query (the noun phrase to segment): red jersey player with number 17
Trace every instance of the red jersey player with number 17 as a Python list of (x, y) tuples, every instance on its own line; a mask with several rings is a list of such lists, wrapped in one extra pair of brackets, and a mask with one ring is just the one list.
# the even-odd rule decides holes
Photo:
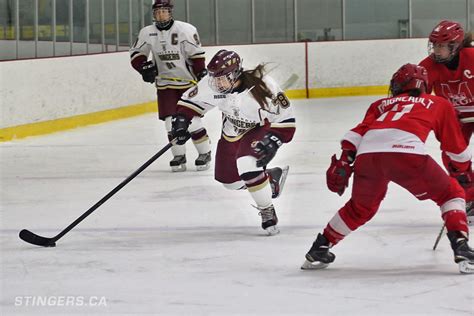
[(371, 104), (363, 121), (345, 135), (342, 141), (342, 154), (339, 160), (334, 155), (327, 173), (327, 185), (330, 190), (342, 195), (353, 171), (354, 177), (351, 198), (331, 219), (322, 233), (317, 238), (308, 252), (302, 269), (319, 269), (327, 267), (336, 257), (329, 249), (372, 218), (376, 213), (386, 194), (389, 182), (393, 182), (403, 187), (420, 200), (430, 199), (438, 204), (448, 232), (448, 237), (461, 273), (474, 273), (474, 250), (467, 245), (469, 231), (466, 220), (464, 191), (455, 178), (449, 177), (446, 173), (425, 151), (425, 141), (432, 130), (441, 144), (441, 149), (451, 157), (451, 162), (460, 175), (472, 180), (471, 155), (460, 129), (454, 108), (446, 99), (426, 93), (428, 77), (425, 68), (412, 64), (405, 64), (394, 74), (390, 83), (390, 90), (392, 97), (382, 99)]
[[(435, 94), (449, 100), (457, 111), (464, 139), (468, 145), (474, 131), (474, 49), (471, 44), (472, 40), (471, 34), (465, 34), (463, 28), (459, 23), (445, 20), (440, 22), (433, 30), (430, 34), (428, 48), (429, 56), (422, 61), (420, 65), (426, 68), (428, 72), (429, 83), (428, 88), (429, 94), (433, 89)], [(474, 224), (474, 187), (464, 178), (457, 175), (458, 171), (452, 163), (452, 158), (447, 152), (443, 151), (443, 163), (452, 176), (456, 177), (466, 193), (466, 211), (471, 225)]]

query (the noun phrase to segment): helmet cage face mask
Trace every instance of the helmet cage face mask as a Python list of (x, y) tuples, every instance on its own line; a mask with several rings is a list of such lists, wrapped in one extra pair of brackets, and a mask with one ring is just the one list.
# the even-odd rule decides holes
[[(445, 63), (451, 61), (458, 53), (462, 48), (464, 37), (464, 31), (462, 27), (459, 23), (447, 20), (443, 20), (436, 26), (430, 34), (429, 38), (428, 47), (428, 53), (431, 58), (438, 63)], [(440, 54), (440, 51), (444, 50), (448, 50), (448, 54)], [(438, 54), (435, 53), (438, 49)]]
[[(435, 53), (435, 47), (440, 46), (445, 43), (434, 43), (430, 41), (428, 44), (428, 53), (429, 55), (435, 62), (440, 63), (446, 63), (450, 61), (457, 55), (461, 48), (461, 44), (460, 43), (452, 42), (446, 43), (446, 50), (447, 48), (449, 50), (449, 54), (445, 57)], [(442, 49), (444, 48), (440, 48), (438, 49)]]
[[(165, 28), (170, 24), (173, 19), (173, 14), (172, 16), (173, 9), (173, 5), (170, 0), (156, 0), (153, 5), (152, 7), (153, 21), (156, 26), (160, 28)], [(159, 10), (167, 10), (169, 14), (169, 19), (162, 21), (158, 20), (157, 15), (156, 17), (158, 9)]]
[(208, 83), (212, 90), (218, 93), (228, 93), (232, 91), (239, 77), (242, 73), (241, 61), (240, 57), (236, 52), (223, 50), (217, 53), (211, 60), (207, 66), (209, 78)]
[(214, 77), (212, 73), (209, 73), (209, 78), (208, 83), (212, 90), (218, 93), (222, 93), (223, 94), (228, 93), (232, 91), (237, 81), (240, 74), (234, 71), (220, 76), (215, 76)]

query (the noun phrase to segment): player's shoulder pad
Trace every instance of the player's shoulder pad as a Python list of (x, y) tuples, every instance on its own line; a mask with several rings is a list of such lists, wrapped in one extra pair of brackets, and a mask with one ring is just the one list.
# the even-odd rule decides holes
[(175, 20), (174, 23), (178, 30), (185, 33), (189, 32), (193, 33), (197, 32), (197, 31), (196, 27), (191, 24), (186, 22), (180, 21)]

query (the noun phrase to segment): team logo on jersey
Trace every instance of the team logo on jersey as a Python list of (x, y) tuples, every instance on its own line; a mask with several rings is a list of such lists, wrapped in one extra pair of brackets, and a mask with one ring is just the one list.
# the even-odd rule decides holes
[(156, 36), (159, 34), (155, 33), (149, 33), (149, 36)]
[(217, 94), (219, 95), (214, 95), (214, 99), (225, 99), (226, 97), (226, 95), (224, 94)]
[(468, 69), (467, 68), (464, 72), (464, 76), (469, 79), (470, 79), (474, 78), (474, 75), (472, 75), (470, 70)]
[(158, 56), (161, 61), (166, 61), (179, 60), (180, 58), (179, 53), (169, 52), (162, 52), (161, 54), (160, 52)]
[(238, 108), (232, 108), (233, 113), (235, 117), (239, 117), (240, 111), (240, 109)]

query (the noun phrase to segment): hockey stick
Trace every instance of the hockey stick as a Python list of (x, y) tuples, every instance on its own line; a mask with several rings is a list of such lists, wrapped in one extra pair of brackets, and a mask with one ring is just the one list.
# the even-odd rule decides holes
[(180, 82), (186, 82), (190, 83), (194, 85), (197, 85), (198, 82), (196, 80), (188, 79), (179, 78), (169, 77), (165, 77), (159, 76), (158, 78), (165, 80)]
[(40, 236), (28, 230), (24, 229), (20, 231), (19, 236), (23, 241), (36, 245), (46, 247), (55, 247), (57, 241), (76, 226), (121, 189), (138, 175), (173, 146), (176, 141), (174, 139), (166, 145), (158, 152), (112, 190), (83, 214), (58, 234), (56, 236), (49, 238)]
[(443, 234), (445, 228), (445, 224), (443, 224), (443, 225), (440, 232), (439, 233), (433, 247), (433, 250), (436, 250), (438, 244)]
[(293, 74), (281, 85), (281, 89), (284, 90), (286, 90), (295, 84), (296, 82), (299, 78), (299, 76), (295, 74)]

